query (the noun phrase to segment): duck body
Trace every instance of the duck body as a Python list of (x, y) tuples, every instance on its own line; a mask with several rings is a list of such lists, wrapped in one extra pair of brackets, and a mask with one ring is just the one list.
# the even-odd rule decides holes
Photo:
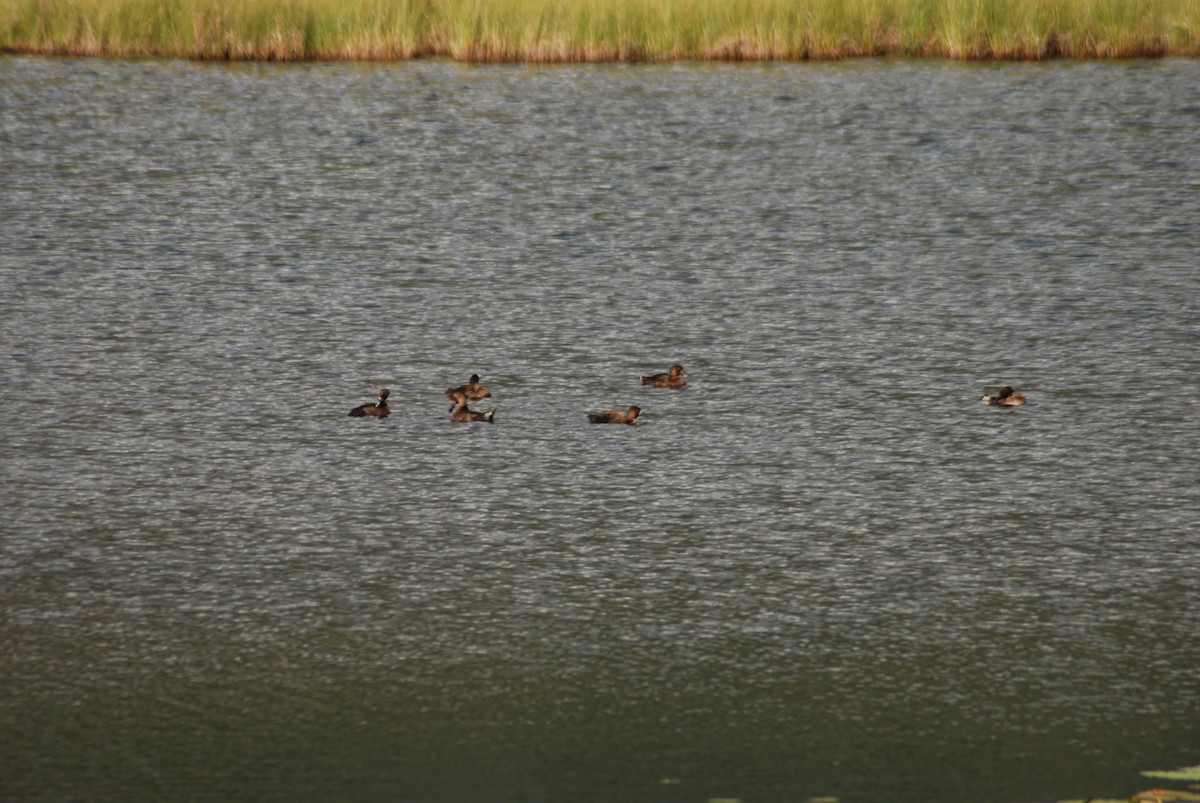
[(381, 418), (390, 415), (390, 409), (387, 402), (390, 391), (386, 388), (381, 388), (377, 396), (377, 400), (372, 403), (365, 403), (354, 408), (347, 414), (351, 417), (364, 417), (368, 416)]
[(641, 412), (640, 408), (636, 406), (630, 406), (626, 412), (614, 410), (604, 410), (587, 414), (590, 423), (597, 424), (618, 424), (637, 425), (637, 419)]
[(683, 376), (685, 370), (681, 364), (676, 363), (670, 366), (668, 372), (641, 376), (641, 384), (659, 387), (677, 389), (685, 387), (687, 383)]
[(480, 377), (476, 374), (472, 374), (467, 383), (453, 388), (447, 388), (444, 392), (448, 398), (452, 398), (452, 394), (458, 392), (462, 392), (468, 400), (480, 400), (486, 398), (490, 398), (492, 395), (488, 389), (480, 384)]
[(1027, 397), (1020, 393), (1014, 392), (997, 400), (997, 404), (1001, 406), (1016, 406), (1025, 405), (1027, 402)]
[(995, 406), (1019, 406), (1027, 403), (1027, 397), (1023, 394), (1017, 392), (1010, 386), (1005, 386), (995, 395), (985, 395), (981, 397), (980, 403), (984, 405)]
[(447, 389), (447, 395), (453, 404), (451, 411), (451, 421), (456, 422), (467, 422), (480, 421), (489, 423), (493, 422), (495, 410), (481, 411), (473, 411), (469, 409), (467, 394), (461, 389)]

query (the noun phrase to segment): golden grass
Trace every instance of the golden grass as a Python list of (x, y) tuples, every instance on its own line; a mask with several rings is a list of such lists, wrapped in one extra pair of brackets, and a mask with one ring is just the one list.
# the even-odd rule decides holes
[(889, 55), (964, 59), (1120, 58), (1171, 55), (1200, 56), (1200, 0), (0, 0), (0, 51), (28, 53), (267, 60), (396, 60), (438, 55), (464, 61), (517, 61), (548, 62), (700, 59), (797, 60)]

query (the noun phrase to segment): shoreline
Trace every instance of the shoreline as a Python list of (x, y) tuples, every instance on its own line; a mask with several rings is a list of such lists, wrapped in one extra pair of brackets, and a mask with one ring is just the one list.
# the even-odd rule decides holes
[(139, 48), (113, 50), (86, 48), (0, 46), (0, 57), (9, 56), (127, 60), (181, 60), (201, 63), (288, 64), (347, 63), (381, 64), (422, 61), (444, 61), (472, 65), (623, 65), (689, 63), (791, 64), (881, 60), (914, 61), (947, 61), (978, 64), (999, 63), (1155, 61), (1174, 59), (1200, 60), (1200, 53), (1166, 51), (1158, 49), (1132, 53), (1076, 55), (1050, 54), (1017, 55), (1009, 54), (980, 54), (952, 55), (936, 52), (914, 54), (894, 51), (848, 52), (838, 54), (806, 55), (673, 54), (667, 55), (649, 54), (636, 50), (616, 50), (612, 53), (547, 57), (539, 54), (509, 54), (475, 53), (463, 54), (434, 51), (396, 55), (348, 55), (337, 53), (283, 53), (271, 51), (243, 53), (202, 54)]

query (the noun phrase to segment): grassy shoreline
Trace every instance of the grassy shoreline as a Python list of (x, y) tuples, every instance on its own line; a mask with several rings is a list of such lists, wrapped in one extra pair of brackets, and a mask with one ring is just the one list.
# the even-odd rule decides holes
[(125, 57), (157, 56), (209, 60), (398, 60), (440, 56), (468, 62), (590, 62), (692, 60), (816, 60), (882, 56), (967, 60), (1077, 58), (1200, 57), (1200, 0), (0, 0), (0, 52)]

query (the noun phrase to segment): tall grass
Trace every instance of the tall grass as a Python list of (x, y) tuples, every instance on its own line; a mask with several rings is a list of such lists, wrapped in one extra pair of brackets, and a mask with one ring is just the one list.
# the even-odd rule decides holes
[(1200, 0), (0, 0), (0, 51), (36, 53), (272, 60), (354, 59), (390, 60), (439, 55), (467, 61), (588, 61), (696, 59), (825, 59), (880, 55), (974, 59), (1112, 58), (1169, 55), (1200, 56)]

